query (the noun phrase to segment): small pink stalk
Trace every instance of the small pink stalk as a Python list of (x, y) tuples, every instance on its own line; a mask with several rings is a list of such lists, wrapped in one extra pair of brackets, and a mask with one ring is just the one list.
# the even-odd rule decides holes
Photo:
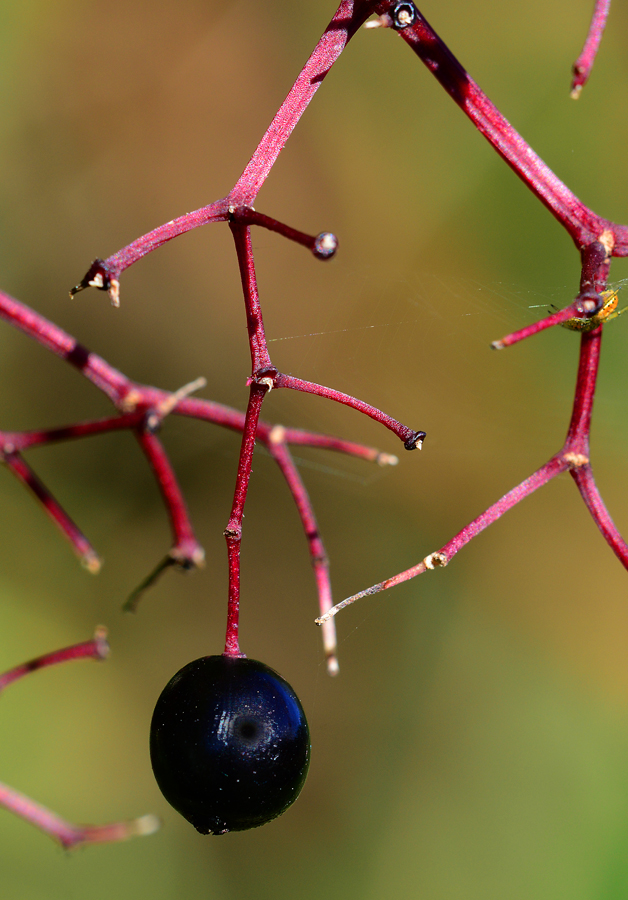
[(105, 660), (109, 653), (109, 646), (107, 640), (107, 629), (100, 625), (95, 631), (94, 636), (91, 640), (70, 646), (38, 657), (15, 667), (0, 675), (0, 692), (9, 685), (26, 675), (45, 667), (79, 659), (86, 659)]
[[(285, 428), (277, 425), (271, 433), (268, 449), (279, 465), (289, 487), (303, 523), (318, 589), (320, 614), (324, 615), (333, 606), (331, 585), (329, 573), (329, 560), (319, 530), (307, 490), (299, 474), (286, 442)], [(328, 672), (331, 676), (338, 674), (339, 668), (337, 657), (337, 642), (335, 624), (332, 619), (323, 624), (323, 644)]]
[(596, 0), (594, 11), (583, 48), (573, 67), (573, 77), (571, 85), (571, 97), (576, 100), (589, 77), (597, 54), (610, 8), (610, 0)]
[(50, 518), (66, 537), (85, 568), (92, 573), (97, 573), (101, 567), (101, 560), (92, 545), (25, 461), (18, 452), (5, 450), (1, 456), (2, 460), (7, 467), (30, 492), (34, 495)]

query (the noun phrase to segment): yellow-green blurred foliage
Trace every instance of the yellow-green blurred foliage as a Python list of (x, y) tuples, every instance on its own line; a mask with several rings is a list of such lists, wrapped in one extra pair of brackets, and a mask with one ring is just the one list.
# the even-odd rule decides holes
[[(166, 805), (152, 780), (147, 748), (151, 709), (166, 680), (188, 660), (223, 649), (226, 585), (224, 539), (238, 452), (238, 436), (173, 416), (162, 431), (208, 557), (206, 570), (184, 577), (169, 572), (130, 618), (119, 612), (124, 598), (169, 548), (168, 524), (152, 477), (131, 435), (121, 434), (34, 451), (27, 458), (106, 558), (100, 576), (85, 574), (53, 526), (6, 471), (2, 478), (1, 667), (88, 637), (97, 622), (109, 625), (113, 653), (107, 664), (79, 663), (34, 674), (2, 697), (2, 779), (75, 821), (104, 821), (156, 811), (165, 822), (156, 837), (66, 855), (26, 823), (0, 812), (0, 891), (6, 900), (174, 900), (180, 898), (422, 900), (614, 900), (628, 891), (628, 580), (595, 528), (567, 474), (548, 485), (465, 549), (450, 566), (357, 605), (338, 617), (341, 675), (328, 679), (319, 644), (313, 579), (295, 508), (271, 459), (256, 455), (243, 539), (242, 649), (279, 670), (296, 687), (310, 718), (313, 747), (310, 777), (298, 803), (281, 820), (249, 833), (204, 839)], [(419, 561), (559, 449), (567, 426), (578, 354), (578, 336), (559, 328), (499, 354), (488, 343), (572, 298), (578, 283), (578, 256), (568, 237), (484, 141), (398, 37), (383, 30), (359, 33), (320, 89), (255, 203), (258, 209), (312, 233), (332, 229), (341, 237), (338, 258), (325, 265), (269, 232), (254, 232), (259, 281), (271, 351), (278, 368), (359, 396), (429, 435), (422, 453), (403, 454), (397, 469), (384, 470), (324, 452), (298, 452), (328, 550), (338, 600)], [(226, 195), (334, 10), (333, 0), (150, 3), (145, 0), (5, 0), (0, 5), (1, 287), (53, 319), (132, 378), (172, 389), (205, 374), (208, 397), (243, 408), (249, 359), (235, 256), (226, 226), (209, 226), (169, 243), (124, 274), (119, 312), (98, 292), (67, 296), (95, 256), (105, 257), (155, 225)], [(421, 9), (497, 105), (582, 200), (609, 219), (628, 220), (625, 110), (628, 86), (627, 10), (616, 4), (590, 84), (576, 104), (568, 96), (570, 68), (585, 35), (591, 0), (429, 2)], [(108, 414), (105, 398), (70, 368), (4, 324), (0, 330), (1, 428), (36, 428)], [(592, 439), (596, 476), (618, 526), (628, 532), (626, 353), (628, 315), (607, 327)], [(263, 408), (267, 419), (341, 435), (399, 453), (395, 439), (372, 421), (315, 397), (274, 391)], [(612, 269), (616, 281), (628, 273), (621, 260)]]

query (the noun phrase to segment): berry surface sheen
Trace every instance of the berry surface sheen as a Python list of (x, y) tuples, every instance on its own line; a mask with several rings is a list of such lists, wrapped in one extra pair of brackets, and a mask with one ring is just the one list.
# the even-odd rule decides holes
[(310, 756), (309, 728), (302, 706), (291, 686), (271, 668), (256, 660), (223, 656), (210, 656), (198, 659), (183, 667), (167, 684), (157, 702), (153, 715), (150, 734), (150, 755), (155, 778), (166, 800), (202, 834), (217, 834), (248, 829), (264, 824), (280, 815), (296, 800), (306, 779)]

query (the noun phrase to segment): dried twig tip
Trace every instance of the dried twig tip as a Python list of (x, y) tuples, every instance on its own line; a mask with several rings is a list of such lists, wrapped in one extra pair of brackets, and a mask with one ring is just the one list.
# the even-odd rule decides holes
[(107, 639), (108, 631), (105, 626), (100, 625), (96, 627), (93, 640), (94, 640), (95, 649), (99, 659), (106, 659), (110, 653), (110, 647)]
[(377, 464), (382, 467), (387, 466), (396, 466), (399, 461), (398, 457), (395, 455), (382, 452), (377, 455), (376, 460)]
[(364, 28), (367, 29), (384, 28), (388, 28), (392, 27), (392, 19), (386, 14), (381, 15), (376, 18), (371, 19), (364, 23)]
[(406, 450), (410, 450), (421, 449), (424, 440), (426, 436), (426, 433), (422, 431), (414, 432), (405, 440), (404, 445)]

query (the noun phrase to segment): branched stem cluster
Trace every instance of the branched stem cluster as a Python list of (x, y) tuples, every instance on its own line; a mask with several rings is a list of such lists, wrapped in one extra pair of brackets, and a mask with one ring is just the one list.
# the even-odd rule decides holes
[[(120, 305), (120, 277), (127, 268), (173, 238), (208, 223), (227, 223), (233, 236), (241, 278), (251, 360), (248, 403), (245, 414), (191, 394), (203, 385), (198, 381), (173, 393), (132, 381), (42, 316), (0, 292), (0, 316), (73, 365), (110, 398), (118, 413), (111, 417), (39, 432), (0, 432), (0, 454), (7, 467), (36, 495), (90, 571), (101, 565), (95, 550), (26, 462), (22, 452), (39, 445), (124, 429), (132, 430), (157, 480), (171, 522), (173, 537), (171, 550), (128, 601), (134, 607), (140, 594), (167, 566), (196, 567), (203, 563), (203, 550), (197, 542), (173, 468), (157, 433), (168, 415), (185, 415), (241, 432), (242, 439), (231, 513), (225, 531), (228, 555), (229, 589), (225, 655), (239, 656), (240, 562), (243, 517), (256, 441), (262, 442), (276, 461), (294, 498), (306, 534), (318, 589), (325, 652), (330, 672), (337, 671), (333, 617), (343, 606), (437, 567), (445, 566), (462, 547), (514, 505), (561, 472), (570, 471), (593, 518), (621, 562), (628, 568), (628, 547), (616, 530), (595, 486), (589, 456), (589, 433), (605, 314), (604, 296), (612, 257), (628, 255), (628, 227), (611, 222), (589, 209), (561, 182), (489, 100), (412, 2), (389, 0), (343, 0), (235, 185), (224, 198), (174, 219), (140, 237), (106, 259), (96, 259), (71, 295), (91, 286), (106, 291), (114, 305)], [(252, 227), (263, 227), (305, 247), (319, 260), (330, 259), (335, 253), (339, 242), (332, 233), (306, 234), (254, 209), (256, 198), (283, 147), (323, 80), (352, 37), (364, 25), (395, 30), (510, 167), (559, 222), (575, 244), (581, 259), (579, 283), (573, 301), (565, 308), (492, 344), (501, 349), (555, 325), (583, 321), (579, 365), (571, 420), (564, 445), (547, 463), (501, 498), (440, 548), (412, 567), (332, 607), (328, 562), (311, 503), (289, 449), (294, 443), (330, 449), (382, 464), (395, 464), (396, 457), (334, 437), (268, 424), (261, 417), (264, 399), (271, 390), (286, 389), (315, 394), (360, 411), (392, 432), (408, 451), (421, 447), (426, 433), (407, 426), (364, 401), (331, 388), (280, 372), (271, 359), (265, 334), (251, 235)], [(591, 70), (609, 8), (609, 0), (598, 0), (583, 51), (574, 67), (573, 96), (577, 96)]]

